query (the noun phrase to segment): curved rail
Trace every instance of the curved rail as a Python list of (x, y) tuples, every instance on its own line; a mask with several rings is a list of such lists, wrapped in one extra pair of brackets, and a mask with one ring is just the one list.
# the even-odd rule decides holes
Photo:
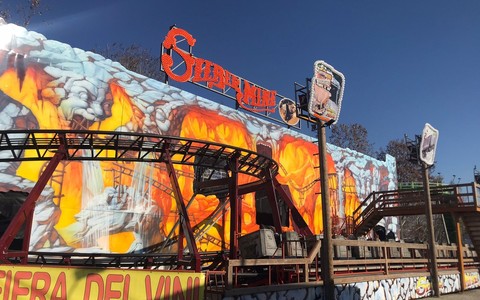
[[(47, 181), (52, 175), (59, 162), (63, 160), (78, 161), (89, 160), (143, 162), (165, 163), (173, 189), (172, 191), (183, 221), (182, 226), (189, 249), (194, 258), (191, 262), (192, 266), (196, 271), (200, 271), (200, 255), (196, 246), (195, 238), (181, 194), (173, 164), (187, 165), (226, 172), (231, 172), (234, 188), (238, 192), (238, 184), (235, 180), (237, 172), (258, 178), (257, 182), (271, 182), (272, 178), (278, 173), (278, 165), (274, 160), (250, 150), (213, 142), (184, 138), (141, 133), (80, 130), (10, 130), (0, 132), (0, 162), (27, 161), (45, 160), (50, 162), (18, 212), (0, 239), (0, 260), (4, 262), (10, 262), (9, 257), (16, 254), (8, 252), (9, 247), (20, 229), (22, 224), (32, 222), (29, 218), (33, 213), (34, 205)], [(26, 263), (29, 242), (26, 238), (23, 243), (21, 263)], [(236, 236), (236, 232), (232, 228), (230, 236)], [(25, 236), (29, 236), (30, 232), (25, 231)], [(237, 211), (234, 218), (239, 218)], [(232, 184), (227, 180), (227, 185)]]
[(157, 162), (166, 162), (166, 152), (170, 152), (170, 158), (173, 164), (180, 164), (205, 167), (215, 169), (225, 169), (233, 157), (238, 157), (238, 172), (262, 178), (268, 174), (276, 175), (278, 171), (278, 165), (274, 160), (253, 151), (217, 143), (185, 138), (138, 133), (103, 131), (41, 130), (9, 130), (0, 132), (0, 154), (0, 162), (44, 160), (50, 160), (62, 144), (66, 147), (66, 160), (134, 161)]

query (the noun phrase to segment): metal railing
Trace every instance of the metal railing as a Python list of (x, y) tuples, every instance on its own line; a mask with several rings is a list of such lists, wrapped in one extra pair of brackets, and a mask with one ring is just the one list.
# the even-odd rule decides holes
[[(386, 216), (423, 214), (423, 208), (425, 205), (425, 195), (423, 189), (414, 189), (410, 190), (400, 190), (373, 192), (365, 199), (353, 213), (353, 223), (356, 232), (360, 228), (375, 216), (379, 218)], [(431, 187), (430, 191), (432, 202), (432, 209), (435, 213), (469, 211), (476, 211), (480, 205), (480, 199), (478, 198), (480, 186), (474, 183)], [(414, 208), (422, 208), (420, 210)]]
[[(397, 277), (401, 274), (405, 274), (405, 277), (416, 276), (421, 273), (428, 273), (428, 244), (358, 240), (333, 239), (334, 255), (333, 269), (335, 282), (348, 283), (367, 281), (366, 276), (385, 279)], [(293, 284), (313, 282), (321, 282), (321, 238), (315, 243), (307, 243), (308, 256), (302, 258), (294, 257), (273, 257), (250, 259), (227, 260), (226, 289), (264, 285)], [(476, 253), (471, 244), (460, 247), (452, 243), (451, 245), (437, 245), (437, 263), (440, 271), (461, 271), (463, 265), (463, 270), (471, 268), (478, 268), (480, 263)]]

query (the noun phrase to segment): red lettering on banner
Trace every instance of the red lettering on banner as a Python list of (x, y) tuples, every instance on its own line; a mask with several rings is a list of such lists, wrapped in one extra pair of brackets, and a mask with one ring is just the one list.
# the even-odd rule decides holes
[(9, 270), (6, 275), (5, 288), (4, 296), (4, 300), (5, 300), (9, 299), (10, 291), (11, 284), (12, 272)]
[(32, 272), (28, 271), (18, 271), (14, 274), (14, 278), (12, 292), (12, 300), (16, 300), (18, 295), (19, 296), (25, 296), (29, 294), (29, 289), (25, 287), (21, 287), (21, 281), (24, 280), (32, 278)]
[(193, 286), (192, 292), (193, 290), (193, 298), (191, 299), (197, 300), (201, 299), (200, 288), (200, 278), (195, 276)]
[(197, 276), (194, 281), (193, 277), (188, 277), (187, 282), (187, 287), (182, 286), (180, 278), (176, 275), (173, 282), (173, 291), (172, 300), (176, 299), (181, 300), (196, 300), (200, 299), (200, 280)]
[(121, 295), (121, 291), (112, 289), (112, 284), (115, 283), (122, 283), (123, 281), (123, 276), (119, 274), (109, 274), (106, 279), (105, 298), (106, 299), (120, 299)]
[(51, 300), (58, 300), (67, 299), (67, 287), (66, 276), (65, 272), (61, 272), (56, 280), (55, 285), (52, 291), (52, 293)]
[[(30, 299), (35, 299), (46, 300), (47, 298), (46, 296), (50, 287), (51, 283), (51, 279), (50, 274), (49, 274), (45, 272), (34, 272), (33, 277), (31, 285), (31, 292)], [(42, 287), (39, 286), (41, 285)]]
[[(65, 272), (49, 272), (47, 268), (43, 271), (33, 272), (19, 269), (11, 271), (0, 270), (0, 298), (4, 300), (9, 299), (16, 299), (44, 300), (49, 299), (58, 300), (62, 300), (73, 297), (78, 298), (80, 295), (68, 295), (67, 290), (67, 277)], [(156, 281), (152, 283), (151, 275), (145, 275), (145, 285), (146, 299), (160, 299), (197, 300), (202, 298), (200, 291), (202, 290), (201, 281), (199, 277), (180, 274), (176, 276), (160, 275)], [(126, 300), (130, 298), (129, 291), (130, 287), (131, 275), (115, 274), (108, 274), (88, 273), (86, 277), (81, 277), (79, 282), (85, 282), (83, 299)], [(78, 282), (73, 282), (72, 284), (78, 284)]]
[(125, 278), (123, 290), (124, 291), (123, 294), (123, 300), (128, 300), (129, 292), (130, 280), (130, 276), (128, 275), (126, 275)]
[(186, 286), (183, 286), (181, 280), (179, 276), (175, 276), (173, 279), (173, 286), (171, 291), (170, 287), (172, 283), (170, 276), (160, 276), (155, 292), (155, 295), (153, 295), (151, 278), (148, 274), (145, 279), (145, 283), (146, 297), (147, 300), (157, 299), (188, 300), (196, 300), (201, 299), (200, 290), (200, 278), (196, 277), (193, 279), (192, 277), (188, 277), (187, 281)]
[(4, 300), (9, 298), (5, 296), (5, 295), (9, 293), (9, 287), (10, 283), (8, 282), (7, 281), (7, 273), (5, 271), (1, 270), (0, 271), (0, 279), (5, 278), (5, 282), (4, 289), (0, 288), (0, 294), (3, 293), (4, 293)]
[(92, 284), (96, 284), (98, 291), (97, 297), (98, 299), (102, 299), (104, 294), (104, 290), (103, 281), (102, 277), (98, 274), (91, 273), (87, 275), (85, 288), (84, 299), (90, 299), (90, 297), (92, 289)]
[(171, 280), (170, 276), (160, 276), (155, 293), (155, 295), (153, 298), (151, 279), (149, 275), (147, 275), (145, 280), (146, 286), (145, 285), (146, 290), (146, 294), (147, 300), (158, 299), (169, 299), (171, 295), (170, 294), (170, 290)]
[[(161, 279), (164, 278), (164, 283), (163, 288), (165, 297), (170, 297), (170, 290), (171, 280), (170, 276), (166, 276), (166, 277), (161, 276)], [(157, 294), (158, 292), (158, 286), (157, 288)]]
[[(210, 89), (215, 87), (223, 91), (226, 87), (230, 87), (235, 90), (237, 103), (245, 109), (257, 112), (263, 111), (274, 112), (275, 108), (276, 91), (271, 91), (260, 87), (231, 73), (220, 66), (207, 60), (195, 57), (190, 53), (181, 49), (177, 45), (177, 36), (185, 39), (192, 48), (196, 41), (187, 31), (179, 28), (172, 28), (168, 33), (162, 45), (167, 49), (172, 50), (162, 54), (161, 61), (166, 75), (177, 81), (184, 82), (188, 81), (195, 82), (206, 82), (206, 86)], [(178, 75), (174, 73), (172, 51), (178, 54), (183, 61), (178, 65), (185, 64), (185, 70), (183, 74)], [(241, 87), (243, 82), (244, 89), (242, 93)]]
[[(181, 282), (178, 276), (176, 276), (173, 281), (173, 291), (172, 300), (178, 299), (179, 300), (185, 300), (183, 293), (183, 290)], [(188, 284), (187, 285), (188, 287)]]
[(153, 299), (152, 294), (151, 278), (148, 274), (145, 278), (145, 286), (146, 296), (148, 300), (149, 300)]
[[(12, 299), (25, 299), (29, 295), (28, 299), (33, 300), (44, 300), (48, 299), (59, 300), (67, 298), (66, 280), (65, 273), (61, 272), (56, 280), (51, 296), (48, 298), (50, 288), (52, 284), (52, 278), (50, 274), (45, 272), (18, 271), (12, 274), (12, 271), (4, 272), (6, 271), (0, 271), (0, 279), (5, 277), (5, 283), (3, 287), (5, 289), (0, 289), (0, 295), (3, 291), (3, 300)], [(13, 286), (12, 283), (12, 277), (13, 275)]]
[(186, 299), (193, 299), (193, 298), (195, 294), (193, 288), (194, 290), (193, 281), (193, 280), (190, 276), (187, 281), (186, 295)]
[(92, 298), (95, 299), (104, 299), (108, 300), (113, 299), (120, 299), (127, 300), (129, 297), (129, 292), (130, 276), (126, 274), (125, 278), (122, 274), (108, 274), (104, 281), (102, 276), (98, 274), (91, 273), (87, 275), (84, 296), (84, 300)]

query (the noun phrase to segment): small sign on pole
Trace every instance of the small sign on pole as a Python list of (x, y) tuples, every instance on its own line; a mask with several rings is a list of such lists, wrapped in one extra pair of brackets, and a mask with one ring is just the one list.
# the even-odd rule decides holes
[(422, 137), (420, 145), (420, 160), (425, 164), (430, 166), (434, 164), (435, 153), (439, 134), (439, 131), (433, 127), (428, 123), (426, 123), (422, 133)]
[(320, 59), (314, 63), (314, 75), (312, 80), (308, 110), (310, 115), (326, 123), (333, 124), (338, 120), (344, 91), (345, 81), (344, 75), (336, 70), (330, 65)]

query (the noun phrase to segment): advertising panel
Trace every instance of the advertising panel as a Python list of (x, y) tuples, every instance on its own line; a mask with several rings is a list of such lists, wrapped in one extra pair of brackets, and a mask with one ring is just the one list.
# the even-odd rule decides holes
[(420, 160), (428, 165), (433, 165), (435, 156), (438, 138), (439, 134), (438, 130), (437, 130), (428, 123), (426, 123), (422, 133), (422, 137), (420, 145)]
[(314, 75), (311, 82), (311, 88), (308, 109), (310, 115), (327, 123), (333, 122), (333, 124), (338, 120), (340, 112), (343, 97), (345, 82), (345, 78), (343, 74), (337, 71), (330, 65), (323, 61), (319, 60), (314, 63)]
[[(279, 165), (278, 181), (291, 196), (296, 208), (314, 233), (322, 233), (321, 196), (319, 192), (318, 147), (312, 137), (240, 111), (214, 102), (130, 71), (119, 64), (94, 53), (71, 47), (66, 44), (46, 39), (43, 35), (12, 24), (1, 24), (0, 29), (0, 124), (2, 129), (75, 129), (131, 132), (183, 137), (219, 143), (254, 151), (274, 159)], [(30, 246), (30, 250), (101, 252), (117, 253), (138, 252), (178, 235), (179, 215), (170, 179), (164, 164), (148, 162), (86, 161), (61, 161), (36, 203)], [(395, 159), (389, 155), (384, 162), (348, 149), (327, 145), (327, 153), (331, 206), (335, 233), (340, 233), (358, 205), (370, 192), (397, 188)], [(187, 208), (193, 231), (199, 233), (197, 245), (200, 251), (224, 250), (229, 244), (230, 209), (225, 204), (226, 193), (213, 191), (199, 193), (195, 187), (200, 178), (208, 178), (210, 170), (196, 168), (190, 165), (175, 165), (178, 185)], [(13, 203), (21, 203), (37, 181), (47, 163), (40, 161), (8, 162), (0, 163), (0, 193), (11, 199)], [(269, 222), (269, 212), (264, 210), (264, 195), (259, 192), (242, 195), (241, 203), (241, 234), (252, 232)], [(238, 184), (248, 184), (255, 179), (239, 173)], [(396, 228), (397, 218), (389, 218), (384, 225)], [(176, 246), (167, 246), (161, 252), (176, 253)], [(0, 157), (11, 157), (11, 151), (0, 152)], [(339, 78), (332, 77), (332, 90)], [(288, 222), (282, 222), (286, 226), (293, 226)], [(341, 95), (341, 84), (337, 94)], [(228, 174), (218, 174), (219, 178)]]
[(204, 299), (205, 279), (205, 273), (163, 271), (141, 270), (107, 269), (69, 268), (61, 267), (19, 266), (10, 266), (0, 265), (0, 298), (5, 299), (126, 299), (130, 300), (139, 299), (182, 299), (197, 300)]

